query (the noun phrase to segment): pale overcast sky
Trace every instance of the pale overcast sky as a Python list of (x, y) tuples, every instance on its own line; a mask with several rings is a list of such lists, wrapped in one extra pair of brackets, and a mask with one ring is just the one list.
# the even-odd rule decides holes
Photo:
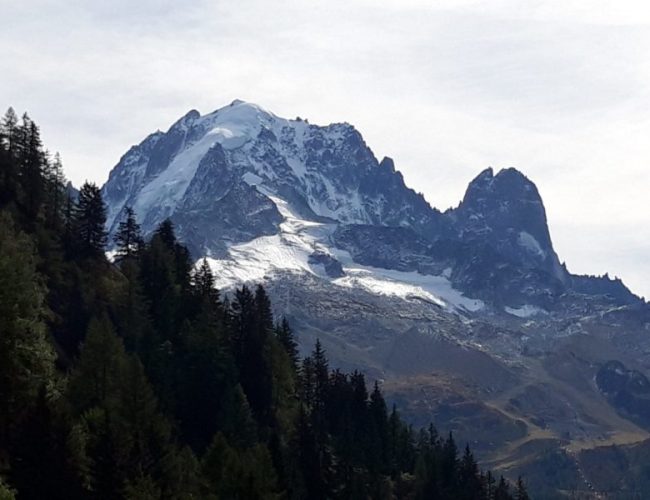
[(443, 209), (458, 203), (468, 182), (485, 167), (517, 167), (535, 181), (543, 196), (556, 249), (572, 272), (620, 276), (636, 293), (650, 297), (650, 6), (647, 2), (564, 0), (560, 1), (382, 0), (275, 1), (67, 0), (0, 0), (0, 105), (28, 111), (39, 124), (47, 147), (61, 152), (68, 176), (77, 186), (87, 178), (102, 184), (122, 154), (152, 131), (167, 127), (191, 108), (207, 113), (238, 98), (257, 103), (283, 117), (300, 116), (318, 124), (345, 121), (355, 124), (377, 156), (392, 156), (410, 186), (424, 193), (431, 204)]

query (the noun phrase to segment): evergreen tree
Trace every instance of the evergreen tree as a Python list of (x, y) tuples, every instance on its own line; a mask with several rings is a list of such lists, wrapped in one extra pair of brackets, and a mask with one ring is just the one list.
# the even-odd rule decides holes
[(15, 111), (12, 107), (9, 107), (4, 116), (0, 128), (0, 141), (6, 149), (11, 157), (15, 157), (18, 138), (18, 117)]
[(276, 336), (279, 341), (287, 353), (291, 362), (293, 368), (297, 373), (299, 362), (298, 345), (296, 341), (292, 330), (286, 318), (283, 318), (281, 322), (275, 327)]
[(205, 491), (204, 498), (216, 498), (269, 499), (278, 498), (277, 485), (277, 479), (268, 449), (261, 444), (242, 450), (231, 447), (223, 435), (218, 433), (203, 459), (203, 473), (205, 480), (204, 487)]
[(165, 219), (158, 227), (155, 232), (155, 236), (157, 236), (160, 240), (167, 248), (168, 250), (173, 251), (177, 244), (177, 240), (175, 234), (173, 223), (170, 219)]
[[(230, 395), (231, 388), (236, 384), (236, 371), (234, 361), (226, 346), (218, 319), (206, 309), (192, 322), (187, 322), (182, 331), (183, 344), (179, 349), (180, 353), (177, 358), (178, 392), (182, 397), (177, 403), (177, 416), (186, 441), (194, 449), (201, 452), (207, 447), (218, 428), (220, 417), (226, 407), (230, 413), (239, 409), (243, 402)], [(237, 418), (244, 418), (240, 413)]]
[(241, 372), (243, 372), (243, 366), (249, 347), (251, 333), (254, 329), (254, 299), (253, 295), (248, 287), (245, 285), (235, 291), (235, 295), (231, 305), (231, 332), (234, 354)]
[(268, 339), (269, 349), (269, 360), (271, 376), (271, 424), (273, 428), (273, 433), (277, 435), (284, 435), (290, 432), (292, 427), (297, 406), (296, 380), (297, 374), (295, 369), (286, 351), (274, 336)]
[(69, 382), (69, 400), (76, 414), (80, 415), (84, 412), (97, 406), (104, 407), (113, 405), (121, 388), (121, 380), (124, 375), (126, 366), (126, 356), (123, 345), (115, 333), (108, 317), (104, 315), (99, 319), (93, 318), (90, 322), (79, 360)]
[(30, 136), (31, 120), (27, 112), (24, 112), (17, 127), (16, 132), (15, 150), (16, 156), (20, 163), (21, 171), (26, 160), (26, 154), (30, 140)]
[(484, 477), (485, 489), (487, 500), (494, 500), (495, 490), (495, 485), (496, 481), (490, 471), (488, 470)]
[(22, 146), (22, 164), (20, 172), (20, 176), (24, 198), (24, 206), (28, 220), (33, 221), (38, 216), (44, 196), (45, 189), (44, 174), (44, 164), (45, 164), (39, 130), (36, 124), (25, 113), (21, 127), (23, 131), (21, 135), (23, 143)]
[(169, 424), (158, 411), (158, 404), (139, 360), (133, 355), (127, 356), (120, 340), (112, 330), (109, 319), (92, 320), (81, 354), (77, 368), (70, 379), (69, 398), (82, 430), (81, 453), (90, 459), (89, 485), (101, 497), (119, 497), (122, 492), (137, 491), (152, 478), (163, 480), (163, 458), (174, 451), (170, 441), (171, 431)]
[(159, 235), (154, 235), (144, 251), (140, 259), (140, 267), (142, 288), (149, 305), (149, 310), (153, 325), (158, 338), (156, 344), (159, 345), (164, 342), (172, 340), (180, 327), (180, 321), (179, 312), (181, 303), (180, 292), (175, 271), (174, 253), (163, 242)]
[(255, 326), (258, 331), (257, 333), (260, 338), (265, 339), (269, 336), (273, 329), (273, 317), (270, 299), (262, 285), (256, 286), (254, 302), (255, 304)]
[(398, 473), (405, 468), (401, 456), (400, 436), (402, 427), (400, 418), (395, 404), (393, 404), (391, 413), (388, 422), (388, 442), (389, 472), (392, 478), (396, 478)]
[(331, 466), (329, 453), (324, 449), (319, 446), (317, 437), (310, 423), (304, 407), (301, 407), (297, 425), (296, 436), (297, 442), (293, 445), (297, 452), (297, 459), (304, 482), (305, 494), (304, 498), (308, 498), (318, 500), (329, 498), (330, 494), (330, 488), (328, 483), (329, 467)]
[(201, 264), (198, 269), (194, 272), (192, 282), (198, 296), (203, 297), (215, 302), (218, 300), (218, 293), (215, 287), (214, 276), (205, 257), (201, 260)]
[(315, 385), (313, 360), (309, 355), (303, 359), (299, 372), (298, 385), (299, 398), (303, 405), (307, 406), (309, 408), (313, 406), (314, 400), (314, 389)]
[(196, 302), (192, 292), (190, 271), (192, 267), (187, 249), (178, 243), (173, 232), (173, 226), (170, 221), (166, 219), (159, 227), (142, 253), (139, 259), (144, 293), (150, 305), (150, 314), (157, 337), (158, 345), (168, 342), (168, 345), (173, 351), (180, 346), (181, 341), (179, 337), (181, 327), (186, 319), (191, 319), (191, 313), (196, 313), (195, 309), (188, 306)]
[(16, 231), (12, 218), (4, 212), (0, 213), (0, 450), (24, 416), (24, 411), (35, 401), (39, 391), (44, 385), (50, 390), (54, 388), (54, 352), (47, 338), (46, 327), (44, 320), (46, 313), (45, 303), (46, 291), (42, 278), (36, 270), (36, 258), (34, 246), (27, 235)]
[(162, 458), (174, 451), (171, 442), (171, 429), (167, 420), (159, 413), (157, 400), (147, 379), (142, 365), (136, 356), (132, 355), (125, 360), (124, 374), (121, 378), (118, 397), (115, 408), (115, 420), (116, 432), (124, 441), (119, 444), (125, 448), (123, 453), (126, 458), (125, 467), (129, 477), (135, 470), (157, 478), (162, 478)]
[(1, 477), (0, 480), (0, 500), (15, 500), (15, 491), (6, 485), (2, 479)]
[(268, 300), (262, 288), (258, 288), (255, 295), (245, 286), (235, 292), (235, 299), (232, 304), (233, 338), (235, 358), (240, 372), (241, 383), (255, 417), (261, 425), (266, 426), (271, 423), (272, 390), (271, 385), (270, 348), (268, 342), (268, 335), (273, 326)]
[(117, 245), (116, 260), (118, 262), (136, 257), (142, 248), (144, 243), (141, 234), (139, 225), (136, 220), (134, 210), (130, 207), (126, 207), (125, 211), (126, 219), (119, 223), (118, 229), (114, 239)]
[(0, 124), (0, 208), (4, 207), (9, 203), (15, 203), (18, 198), (18, 166), (16, 160), (16, 149), (18, 118), (13, 108), (9, 108)]
[(329, 367), (325, 352), (318, 338), (310, 358), (313, 360), (314, 382), (312, 413), (313, 420), (317, 437), (322, 437), (326, 431), (325, 406), (327, 401), (329, 384)]
[(518, 500), (529, 500), (530, 498), (527, 492), (527, 490), (524, 482), (521, 476), (517, 478), (516, 489), (516, 495), (515, 499)]
[(66, 435), (69, 430), (67, 423), (56, 413), (58, 401), (52, 401), (44, 387), (39, 392), (37, 400), (28, 410), (28, 414), (19, 429), (17, 437), (11, 447), (11, 482), (20, 493), (20, 498), (63, 500), (79, 499), (83, 497), (82, 484), (76, 479), (74, 469), (69, 466), (67, 459)]
[[(368, 393), (364, 375), (358, 371), (354, 371), (350, 376), (351, 394), (350, 409), (352, 417), (353, 435), (359, 440), (365, 440), (367, 435), (368, 411)], [(361, 452), (358, 456), (362, 456)]]
[(218, 422), (220, 430), (233, 446), (240, 449), (244, 449), (249, 448), (254, 445), (257, 440), (257, 426), (253, 418), (253, 415), (243, 390), (240, 385), (238, 385), (228, 390), (223, 402), (223, 406), (218, 417)]
[(124, 488), (124, 500), (157, 500), (161, 498), (161, 490), (151, 476), (140, 473), (138, 476), (133, 479), (127, 481)]
[(63, 213), (63, 234), (62, 243), (67, 256), (72, 256), (74, 253), (76, 242), (74, 213), (75, 203), (71, 195), (68, 192), (64, 200)]
[(477, 492), (483, 493), (478, 466), (468, 445), (467, 445), (459, 464), (459, 498), (470, 500), (476, 498)]
[(132, 259), (122, 261), (120, 267), (125, 279), (122, 286), (116, 296), (116, 318), (115, 322), (118, 333), (124, 340), (125, 346), (129, 351), (135, 351), (146, 364), (149, 355), (153, 348), (153, 334), (151, 321), (140, 275), (140, 267), (138, 262)]
[(370, 453), (368, 459), (373, 473), (389, 474), (389, 429), (387, 409), (386, 404), (377, 382), (375, 381), (373, 390), (370, 396), (369, 409), (370, 424), (369, 429), (369, 447)]
[(166, 498), (184, 500), (191, 500), (196, 498), (200, 498), (201, 484), (201, 479), (200, 464), (193, 452), (187, 445), (180, 449), (175, 449), (161, 458), (160, 469), (161, 477), (159, 482), (162, 490), (162, 498)]
[(95, 257), (102, 255), (107, 242), (107, 234), (105, 229), (106, 217), (106, 211), (100, 190), (95, 184), (86, 182), (80, 189), (77, 203), (74, 209), (74, 228), (76, 232), (77, 246), (80, 255), (86, 257)]
[(503, 476), (501, 476), (498, 484), (494, 492), (494, 500), (507, 500), (511, 498), (509, 485)]
[(440, 465), (441, 471), (441, 480), (442, 486), (445, 491), (452, 491), (457, 487), (458, 471), (458, 453), (453, 434), (450, 432), (447, 439), (444, 441), (441, 452), (442, 453)]
[(51, 164), (46, 164), (46, 182), (47, 200), (46, 223), (55, 230), (60, 230), (62, 224), (66, 202), (65, 177), (63, 171), (63, 167), (59, 153), (56, 153), (54, 159)]

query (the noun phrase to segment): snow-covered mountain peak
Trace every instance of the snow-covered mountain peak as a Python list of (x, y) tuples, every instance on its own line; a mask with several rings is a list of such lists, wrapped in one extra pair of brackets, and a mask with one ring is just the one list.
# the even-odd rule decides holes
[(193, 109), (188, 112), (182, 117), (178, 120), (170, 127), (169, 131), (176, 130), (187, 130), (196, 120), (200, 118), (200, 114), (198, 110)]
[[(282, 269), (302, 272), (341, 285), (348, 283), (379, 290), (378, 279), (404, 283), (421, 282), (438, 290), (442, 277), (470, 297), (515, 307), (527, 304), (545, 307), (570, 286), (583, 292), (612, 293), (609, 284), (574, 278), (560, 264), (550, 238), (544, 206), (536, 186), (517, 169), (485, 170), (471, 182), (460, 206), (443, 214), (428, 204), (424, 197), (409, 188), (391, 158), (377, 159), (353, 125), (342, 123), (319, 126), (300, 119), (290, 120), (278, 116), (255, 104), (237, 100), (204, 116), (192, 109), (166, 131), (149, 135), (120, 159), (103, 188), (109, 232), (114, 233), (128, 206), (133, 208), (146, 237), (166, 218), (172, 218), (178, 236), (197, 259), (205, 255), (224, 263), (222, 271), (240, 279), (242, 269), (252, 266), (262, 275)], [(449, 293), (427, 295), (409, 288), (410, 297), (449, 297)], [(616, 294), (624, 302), (629, 296), (622, 292)]]
[[(181, 213), (218, 202), (231, 192), (256, 190), (254, 197), (262, 199), (269, 193), (285, 200), (302, 216), (315, 220), (327, 219), (346, 223), (403, 225), (428, 224), (431, 208), (405, 185), (401, 175), (395, 170), (392, 160), (386, 159), (380, 164), (354, 127), (346, 123), (317, 126), (300, 119), (291, 120), (279, 117), (255, 104), (238, 100), (203, 116), (195, 110), (188, 112), (165, 133), (130, 150), (112, 171), (103, 191), (109, 205), (108, 226), (114, 232), (126, 206), (133, 207), (146, 233), (167, 217), (182, 219)], [(238, 231), (239, 238), (251, 233)], [(265, 232), (273, 231), (267, 224)]]
[[(204, 116), (200, 119), (208, 125), (230, 125), (240, 127), (259, 132), (259, 129), (263, 126), (272, 126), (273, 122), (281, 119), (258, 105), (240, 100), (235, 101)], [(254, 132), (253, 136), (258, 134)]]

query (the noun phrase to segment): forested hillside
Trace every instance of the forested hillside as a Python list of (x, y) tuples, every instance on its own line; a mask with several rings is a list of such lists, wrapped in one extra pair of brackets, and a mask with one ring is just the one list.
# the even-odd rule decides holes
[(522, 483), (514, 486), (480, 471), (469, 448), (460, 454), (452, 436), (439, 436), (434, 427), (420, 431), (405, 424), (395, 408), (388, 409), (378, 385), (368, 388), (363, 374), (333, 371), (319, 342), (309, 357), (299, 360), (293, 331), (287, 321), (273, 317), (270, 300), (262, 286), (240, 288), (227, 297), (214, 288), (214, 277), (206, 262), (195, 267), (188, 250), (177, 240), (170, 220), (162, 222), (149, 241), (144, 242), (132, 211), (116, 235), (117, 253), (113, 262), (106, 258), (105, 208), (98, 187), (87, 182), (78, 193), (66, 186), (60, 160), (43, 149), (36, 124), (25, 114), (20, 120), (10, 108), (1, 123), (0, 140), (0, 499), (181, 499), (334, 498), (493, 499), (528, 498)]

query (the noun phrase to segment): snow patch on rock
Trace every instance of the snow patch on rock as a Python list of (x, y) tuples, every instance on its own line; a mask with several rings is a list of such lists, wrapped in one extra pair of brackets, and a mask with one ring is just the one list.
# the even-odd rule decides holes
[(548, 314), (548, 312), (536, 306), (530, 305), (524, 305), (517, 308), (507, 307), (507, 306), (503, 309), (509, 314), (521, 318), (527, 318), (540, 315), (544, 315)]
[(536, 238), (529, 233), (525, 231), (521, 231), (518, 236), (518, 244), (529, 252), (542, 258), (546, 258), (546, 252), (542, 248)]
[(263, 179), (259, 176), (251, 172), (247, 172), (242, 176), (242, 180), (248, 184), (252, 186), (256, 186), (262, 183)]
[[(361, 287), (375, 294), (401, 297), (406, 300), (417, 298), (425, 300), (453, 311), (477, 311), (485, 307), (482, 301), (466, 297), (452, 286), (447, 276), (424, 275), (417, 272), (405, 272), (358, 265), (347, 251), (331, 247), (330, 238), (336, 228), (335, 224), (315, 222), (302, 219), (285, 200), (269, 195), (284, 218), (279, 234), (257, 238), (249, 242), (231, 245), (228, 249), (228, 258), (222, 259), (207, 258), (215, 275), (217, 288), (228, 289), (246, 282), (261, 282), (280, 272), (309, 273), (340, 287)], [(321, 264), (310, 263), (310, 256), (316, 253), (330, 255), (341, 263), (345, 276), (336, 278), (329, 277)]]

